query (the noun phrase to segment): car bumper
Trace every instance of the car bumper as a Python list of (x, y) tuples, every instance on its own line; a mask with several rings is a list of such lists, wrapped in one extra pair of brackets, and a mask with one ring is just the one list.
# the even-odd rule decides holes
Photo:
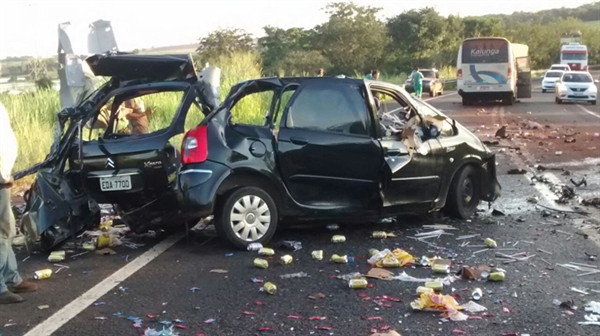
[(596, 101), (597, 99), (597, 95), (593, 95), (577, 96), (570, 94), (561, 94), (559, 98), (563, 101), (578, 102), (589, 102)]
[(481, 196), (482, 200), (490, 202), (494, 201), (501, 196), (501, 186), (499, 183), (497, 178), (495, 154), (492, 154), (485, 163), (481, 166), (482, 170), (481, 179)]
[(224, 165), (209, 161), (203, 162), (204, 163), (188, 165), (179, 172), (178, 184), (179, 190), (178, 200), (182, 210), (187, 216), (201, 217), (205, 217), (213, 214), (218, 188), (220, 184), (230, 173), (230, 169)]

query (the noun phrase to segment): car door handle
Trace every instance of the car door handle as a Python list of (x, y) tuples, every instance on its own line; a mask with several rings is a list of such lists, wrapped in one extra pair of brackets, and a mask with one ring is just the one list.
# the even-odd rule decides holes
[(290, 140), (293, 144), (300, 145), (304, 145), (308, 144), (308, 140), (307, 139), (295, 137), (291, 137)]

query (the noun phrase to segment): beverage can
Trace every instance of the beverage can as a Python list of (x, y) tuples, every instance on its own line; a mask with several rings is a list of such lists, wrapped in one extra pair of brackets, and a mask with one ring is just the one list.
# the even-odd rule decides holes
[(92, 242), (86, 242), (82, 244), (82, 248), (88, 251), (94, 251), (96, 248), (94, 243)]
[(450, 273), (450, 268), (448, 265), (444, 264), (434, 264), (432, 267), (432, 271), (435, 273), (441, 273), (446, 274)]
[(371, 257), (380, 252), (376, 249), (372, 248), (370, 249), (369, 250), (369, 254)]
[(320, 260), (324, 259), (323, 258), (323, 250), (316, 250), (311, 253), (313, 259)]
[(265, 256), (272, 256), (276, 253), (275, 252), (272, 248), (269, 248), (261, 247), (258, 251), (259, 254)]
[(391, 268), (400, 267), (400, 263), (397, 258), (392, 257), (388, 257), (383, 259), (382, 264), (384, 268)]
[(285, 255), (280, 258), (281, 265), (282, 264), (291, 264), (293, 260), (293, 257), (290, 255)]
[(435, 291), (431, 288), (422, 286), (419, 286), (416, 291), (418, 295), (419, 294), (428, 293), (432, 293)]
[(488, 247), (493, 248), (497, 247), (497, 242), (494, 240), (490, 238), (486, 238), (484, 242), (485, 242), (485, 243)]
[(333, 256), (332, 254), (331, 261), (332, 261), (336, 263), (348, 263), (348, 257), (346, 255), (342, 256), (340, 256), (336, 254), (334, 254)]
[(478, 301), (480, 300), (483, 294), (481, 288), (474, 288), (476, 289), (472, 292), (472, 296), (473, 300)]
[(260, 243), (252, 243), (248, 245), (247, 248), (248, 251), (259, 251), (264, 246)]
[(265, 269), (268, 268), (268, 261), (263, 259), (257, 258), (255, 258), (254, 261), (254, 266)]
[(63, 250), (59, 250), (61, 251), (55, 251), (51, 252), (48, 258), (48, 261), (51, 262), (59, 262), (65, 260), (66, 254), (67, 253)]
[(494, 281), (504, 281), (505, 277), (505, 273), (503, 272), (493, 272), (489, 274), (489, 280)]
[(426, 282), (424, 286), (430, 288), (435, 291), (441, 291), (443, 287), (443, 284), (439, 281), (434, 281), (430, 282)]
[(368, 284), (368, 281), (364, 278), (357, 278), (353, 279), (350, 279), (349, 282), (349, 287), (353, 289), (362, 289), (367, 288)]
[(345, 236), (341, 235), (334, 235), (332, 238), (332, 243), (344, 243), (346, 240)]
[(387, 238), (387, 233), (383, 231), (376, 231), (372, 233), (372, 237), (378, 239), (383, 239)]
[(270, 282), (266, 282), (263, 287), (263, 290), (268, 293), (268, 294), (273, 295), (277, 292), (277, 289), (276, 285)]
[(39, 270), (35, 272), (34, 273), (34, 279), (38, 280), (50, 278), (52, 274), (52, 269), (45, 269), (43, 270)]

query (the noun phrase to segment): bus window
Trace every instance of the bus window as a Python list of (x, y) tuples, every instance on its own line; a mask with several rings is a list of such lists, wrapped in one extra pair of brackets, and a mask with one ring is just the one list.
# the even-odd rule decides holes
[(508, 42), (504, 40), (494, 39), (477, 39), (475, 40), (468, 40), (463, 42), (462, 49), (462, 63), (465, 64), (490, 63), (505, 63), (509, 62), (508, 47)]

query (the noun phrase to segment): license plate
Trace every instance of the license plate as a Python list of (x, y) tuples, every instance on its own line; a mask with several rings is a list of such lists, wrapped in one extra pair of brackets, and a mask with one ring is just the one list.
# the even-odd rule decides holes
[(574, 95), (577, 96), (584, 96), (584, 93), (582, 92), (574, 92)]
[(486, 91), (486, 90), (490, 90), (490, 86), (479, 86), (479, 90)]
[(101, 191), (113, 191), (130, 190), (132, 189), (131, 182), (131, 176), (116, 176), (112, 177), (100, 177), (100, 185)]

